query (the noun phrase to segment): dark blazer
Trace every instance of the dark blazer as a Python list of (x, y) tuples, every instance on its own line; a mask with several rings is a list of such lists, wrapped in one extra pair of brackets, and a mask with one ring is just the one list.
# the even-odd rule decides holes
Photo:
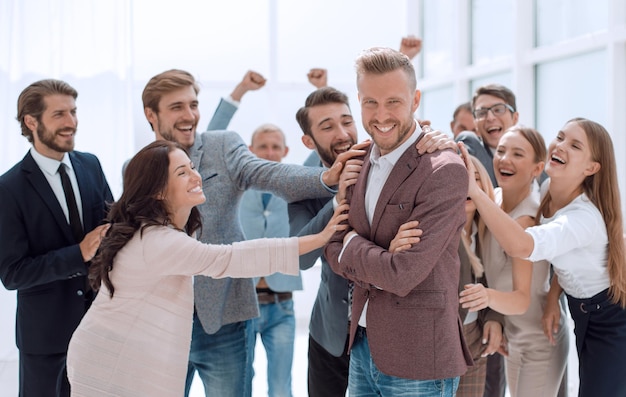
[[(309, 326), (310, 336), (329, 353), (336, 357), (340, 357), (344, 351), (348, 332), (348, 281), (332, 271), (323, 253), (323, 249), (322, 248), (300, 256), (300, 270), (310, 269), (320, 257), (321, 263), (321, 278), (316, 299), (313, 306)], [(290, 227), (290, 234), (300, 236), (318, 233), (323, 230), (333, 215), (333, 198), (318, 198), (305, 200), (288, 204)], [(314, 151), (303, 164), (307, 166), (321, 167), (322, 165), (317, 155)]]
[[(7, 289), (17, 290), (16, 338), (18, 348), (25, 354), (53, 354), (66, 352), (71, 335), (79, 323), (89, 303), (85, 299), (92, 294), (85, 294), (87, 266), (83, 261), (78, 243), (75, 239), (61, 207), (43, 173), (37, 165), (29, 152), (21, 161), (0, 177), (0, 278)], [(85, 234), (103, 222), (108, 203), (114, 200), (98, 160), (92, 153), (69, 152), (79, 187), (82, 205)]]
[[(353, 296), (350, 347), (354, 341), (358, 321), (368, 298), (367, 321), (367, 336), (373, 361), (383, 373), (402, 378), (422, 380), (455, 377), (465, 373), (472, 360), (462, 335), (462, 326), (458, 313), (459, 260), (458, 251), (461, 231), (465, 221), (464, 207), (468, 188), (467, 172), (459, 156), (451, 150), (438, 151), (432, 154), (418, 155), (415, 145), (411, 145), (399, 159), (383, 187), (370, 226), (365, 209), (365, 194), (368, 175), (370, 171), (369, 150), (365, 158), (363, 168), (350, 197), (349, 225), (359, 234), (346, 246), (340, 263), (337, 258), (342, 250), (345, 232), (336, 233), (325, 248), (325, 255), (334, 271), (355, 282)], [(388, 252), (389, 243), (395, 236), (400, 226), (410, 220), (418, 220), (424, 232), (420, 242), (407, 250), (394, 254)]]

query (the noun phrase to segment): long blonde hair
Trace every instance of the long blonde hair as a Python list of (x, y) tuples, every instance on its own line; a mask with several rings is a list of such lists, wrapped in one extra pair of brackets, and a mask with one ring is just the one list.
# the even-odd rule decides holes
[[(470, 155), (469, 157), (473, 164), (481, 183), (482, 189), (492, 201), (495, 201), (494, 190), (493, 185), (486, 169), (476, 157)], [(463, 230), (461, 240), (468, 254), (469, 259), (473, 272), (476, 277), (482, 277), (484, 271), (484, 267), (481, 260), (471, 248), (470, 236)], [(476, 222), (478, 229), (476, 244), (476, 251), (478, 251), (487, 229), (485, 223), (481, 218), (479, 212), (475, 211), (473, 220)]]
[[(585, 178), (581, 186), (583, 191), (599, 210), (606, 226), (608, 241), (607, 266), (610, 279), (609, 295), (614, 303), (626, 308), (626, 261), (623, 224), (619, 189), (618, 190), (617, 169), (613, 145), (609, 134), (603, 126), (593, 121), (582, 118), (573, 118), (566, 123), (575, 123), (583, 129), (587, 137), (593, 162), (598, 162), (601, 166), (598, 172)], [(551, 201), (549, 192), (544, 198), (539, 209), (539, 214), (545, 213)]]

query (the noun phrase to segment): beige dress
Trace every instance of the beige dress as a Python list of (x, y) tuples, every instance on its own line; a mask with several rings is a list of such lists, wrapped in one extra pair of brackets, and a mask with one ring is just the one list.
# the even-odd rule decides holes
[[(505, 325), (504, 329), (508, 344), (509, 355), (506, 359), (506, 374), (511, 397), (552, 397), (556, 396), (566, 364), (569, 340), (565, 313), (561, 312), (559, 332), (555, 337), (557, 342), (555, 346), (551, 345), (544, 334), (541, 321), (549, 287), (549, 263), (545, 261), (533, 262), (533, 268), (530, 295), (531, 299), (529, 308), (523, 315), (505, 316)], [(491, 288), (502, 291), (512, 291), (512, 259), (504, 252), (490, 232), (487, 231), (482, 249), (485, 272)], [(535, 217), (539, 204), (537, 194), (531, 194), (508, 214), (515, 219), (525, 216)], [(500, 188), (496, 188), (496, 203), (501, 206), (502, 201)]]
[(67, 370), (72, 396), (133, 396), (183, 396), (191, 338), (193, 307), (193, 275), (200, 274), (217, 278), (263, 276), (278, 272), (294, 275), (299, 274), (297, 238), (252, 240), (230, 245), (206, 245), (170, 227), (149, 227), (140, 238), (138, 232), (117, 255), (110, 275), (115, 291), (112, 300), (106, 286), (102, 286), (93, 304), (74, 333), (69, 345), (67, 357)]

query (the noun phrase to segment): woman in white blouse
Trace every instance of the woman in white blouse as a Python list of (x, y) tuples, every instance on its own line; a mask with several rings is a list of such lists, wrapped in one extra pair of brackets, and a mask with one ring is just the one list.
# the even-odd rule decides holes
[[(569, 307), (575, 324), (576, 344), (579, 358), (580, 396), (626, 396), (626, 309), (626, 261), (623, 237), (623, 227), (614, 150), (609, 134), (600, 124), (576, 117), (566, 123), (549, 147), (546, 168), (550, 181), (538, 213), (540, 225), (524, 229), (490, 200), (474, 182), (474, 171), (465, 148), (461, 143), (460, 148), (468, 170), (470, 187), (469, 194), (488, 227), (508, 255), (533, 261), (546, 260), (552, 263), (555, 271), (543, 319), (545, 333), (551, 341), (558, 330), (559, 319), (558, 298), (563, 290), (567, 294)], [(472, 302), (477, 306), (488, 304), (481, 296)]]

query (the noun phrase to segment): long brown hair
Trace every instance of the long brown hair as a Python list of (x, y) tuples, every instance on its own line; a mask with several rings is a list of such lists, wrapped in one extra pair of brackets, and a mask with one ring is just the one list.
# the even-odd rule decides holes
[[(129, 162), (124, 173), (124, 188), (121, 198), (111, 206), (107, 219), (111, 226), (101, 244), (99, 252), (93, 260), (89, 273), (89, 280), (93, 290), (99, 290), (101, 282), (105, 284), (112, 298), (114, 293), (114, 287), (109, 277), (109, 273), (113, 269), (115, 256), (130, 240), (138, 230), (142, 233), (147, 227), (156, 226), (167, 226), (172, 224), (165, 202), (158, 198), (167, 187), (169, 172), (169, 153), (177, 149), (187, 151), (177, 143), (161, 140), (157, 140), (140, 150)], [(184, 231), (190, 236), (201, 227), (201, 219), (198, 209), (194, 207), (191, 212)]]
[[(600, 212), (606, 225), (608, 241), (607, 266), (610, 279), (609, 295), (614, 303), (626, 308), (626, 260), (623, 233), (623, 223), (620, 196), (617, 177), (617, 169), (613, 145), (609, 134), (603, 126), (593, 121), (582, 118), (573, 118), (566, 123), (575, 123), (583, 129), (587, 137), (593, 161), (601, 165), (599, 171), (592, 175), (586, 177), (581, 186), (583, 191)], [(550, 203), (551, 199), (549, 191), (542, 201), (539, 214), (545, 213)]]

